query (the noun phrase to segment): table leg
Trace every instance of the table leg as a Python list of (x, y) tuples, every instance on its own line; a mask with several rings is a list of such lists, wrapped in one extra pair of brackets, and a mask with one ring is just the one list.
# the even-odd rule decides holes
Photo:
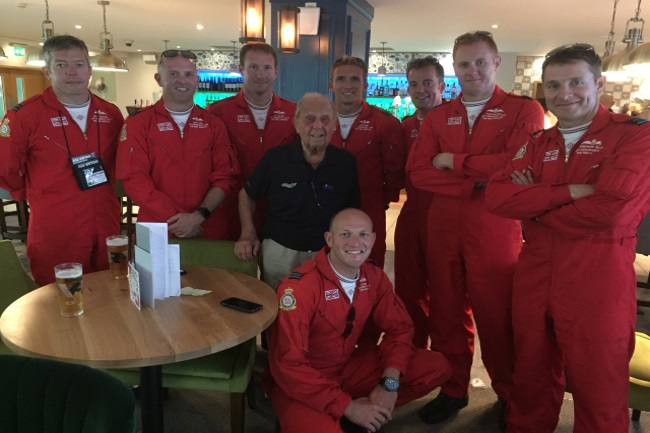
[(162, 388), (162, 366), (158, 366), (140, 367), (140, 389), (142, 428), (142, 433), (163, 433), (164, 428), (163, 419)]

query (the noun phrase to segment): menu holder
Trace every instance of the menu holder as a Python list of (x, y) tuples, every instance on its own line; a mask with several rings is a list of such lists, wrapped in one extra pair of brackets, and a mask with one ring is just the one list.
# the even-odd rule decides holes
[(140, 297), (143, 305), (155, 308), (155, 299), (164, 299), (170, 296), (180, 296), (180, 249), (178, 245), (168, 245), (168, 225), (164, 223), (136, 223), (135, 267), (139, 274)]

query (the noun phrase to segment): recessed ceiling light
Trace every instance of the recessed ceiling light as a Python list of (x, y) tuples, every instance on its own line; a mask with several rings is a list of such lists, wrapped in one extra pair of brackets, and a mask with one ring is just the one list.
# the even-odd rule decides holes
[(137, 52), (141, 52), (143, 50), (141, 49), (137, 49)]
[(42, 46), (45, 44), (43, 42), (39, 42), (39, 45)]
[(491, 28), (496, 29), (499, 27), (498, 24), (493, 24), (491, 27)]
[(75, 25), (76, 30), (77, 29), (81, 29), (83, 27), (80, 25)]
[(215, 48), (211, 48), (211, 51), (215, 51)]
[(203, 30), (204, 28), (204, 26), (200, 24), (197, 24), (196, 26), (197, 30)]
[(182, 47), (180, 46), (176, 46), (177, 49), (180, 49)]

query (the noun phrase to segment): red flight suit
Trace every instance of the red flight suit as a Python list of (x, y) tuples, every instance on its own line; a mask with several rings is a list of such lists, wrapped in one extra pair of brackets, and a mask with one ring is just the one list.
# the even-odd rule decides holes
[[(220, 187), (227, 195), (232, 191), (239, 168), (236, 152), (230, 142), (223, 122), (215, 116), (198, 106), (194, 106), (182, 133), (160, 99), (156, 104), (128, 117), (125, 123), (118, 150), (118, 175), (128, 196), (139, 206), (138, 222), (164, 222), (177, 213), (192, 213), (199, 207), (209, 189), (214, 186)], [(226, 225), (215, 212), (202, 225), (204, 230), (199, 237), (211, 239), (224, 239)]]
[[(341, 432), (338, 422), (352, 399), (367, 397), (378, 384), (385, 368), (392, 367), (403, 373), (396, 405), (401, 405), (425, 395), (445, 381), (450, 375), (450, 366), (440, 353), (414, 348), (412, 342), (413, 325), (403, 304), (394, 293), (387, 275), (378, 267), (368, 261), (361, 266), (354, 301), (350, 303), (327, 259), (327, 248), (323, 248), (316, 256), (299, 267), (278, 285), (279, 313), (270, 331), (269, 372), (264, 384), (280, 423), (283, 433), (313, 432), (328, 433)], [(377, 326), (386, 332), (380, 346), (373, 344), (356, 347), (365, 322), (372, 317)], [(351, 319), (349, 312), (353, 306), (355, 313)]]
[[(222, 239), (237, 241), (241, 235), (241, 228), (238, 210), (238, 194), (266, 151), (272, 147), (293, 142), (298, 137), (292, 120), (297, 105), (274, 94), (268, 112), (263, 131), (258, 129), (244, 96), (243, 90), (234, 96), (220, 101), (207, 107), (208, 111), (216, 115), (225, 123), (231, 142), (235, 147), (238, 154), (241, 172), (233, 189), (235, 193), (227, 197), (216, 212), (219, 218), (227, 222), (226, 236)], [(254, 217), (255, 227), (259, 233), (264, 212), (266, 208), (265, 201), (257, 204)]]
[[(82, 264), (85, 273), (109, 269), (105, 237), (120, 233), (119, 221), (120, 209), (114, 190), (115, 178), (115, 158), (119, 133), (123, 120), (120, 110), (112, 104), (91, 94), (85, 134), (49, 87), (41, 94), (22, 102), (7, 113), (0, 128), (0, 186), (8, 190), (14, 199), (20, 201), (27, 199), (30, 206), (30, 217), (27, 241), (27, 252), (33, 277), (40, 286), (55, 282), (53, 266), (66, 262), (77, 262)], [(99, 151), (109, 183), (82, 191), (78, 185), (72, 170), (70, 155), (76, 156)]]
[[(514, 384), (508, 407), (508, 432), (553, 432), (557, 424), (565, 386), (564, 373), (572, 391), (575, 404), (575, 432), (604, 433), (627, 433), (629, 425), (627, 398), (629, 383), (629, 362), (634, 350), (634, 329), (636, 317), (636, 277), (634, 267), (637, 228), (650, 206), (650, 123), (611, 113), (601, 106), (588, 129), (566, 159), (563, 136), (556, 127), (545, 131), (523, 147), (507, 167), (492, 177), (487, 192), (487, 204), (496, 214), (522, 220), (525, 240), (515, 275), (513, 295), (513, 321), (517, 359), (514, 376)], [(575, 200), (571, 199), (567, 184), (595, 184), (595, 192)], [(510, 172), (531, 168), (535, 183), (531, 185), (512, 184)]]
[(371, 105), (364, 101), (361, 111), (350, 128), (349, 134), (346, 140), (342, 139), (338, 123), (331, 140), (331, 144), (345, 149), (352, 153), (357, 159), (357, 164), (362, 205), (361, 209), (372, 219), (373, 228), (377, 235), (370, 257), (383, 269), (386, 247), (386, 219), (385, 212), (387, 203), (399, 201), (399, 194), (404, 185), (404, 168), (406, 156), (406, 151), (403, 134), (399, 121), (389, 113)]
[[(414, 188), (408, 177), (405, 183), (407, 195), (407, 200), (403, 205), (396, 223), (394, 238), (395, 248), (394, 266), (395, 292), (403, 301), (414, 323), (414, 346), (426, 349), (428, 345), (429, 331), (428, 332), (429, 294), (426, 255), (427, 229), (427, 213), (432, 193), (428, 191)], [(421, 122), (415, 114), (402, 119), (402, 125), (407, 155), (418, 134)]]
[[(521, 234), (518, 222), (490, 214), (484, 205), (485, 185), (490, 175), (504, 166), (533, 132), (543, 126), (543, 111), (538, 103), (528, 98), (506, 93), (497, 86), (492, 96), (476, 120), (470, 134), (466, 109), (459, 98), (434, 108), (425, 117), (406, 165), (414, 187), (434, 192), (428, 212), (428, 260), (430, 272), (430, 326), (431, 348), (444, 354), (453, 367), (452, 379), (442, 387), (442, 392), (456, 398), (467, 395), (473, 352), (473, 327), (469, 305), (480, 332), (483, 360), (499, 399), (507, 401), (511, 387), (514, 356), (511, 316), (512, 277), (521, 245)], [(453, 152), (453, 170), (439, 170), (432, 166), (432, 159), (440, 152)]]

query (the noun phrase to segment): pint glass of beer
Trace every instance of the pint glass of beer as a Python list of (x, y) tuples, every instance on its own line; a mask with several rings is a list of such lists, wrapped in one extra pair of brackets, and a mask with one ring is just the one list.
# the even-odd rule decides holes
[(62, 317), (74, 317), (83, 314), (82, 279), (82, 265), (78, 263), (63, 263), (54, 267), (59, 302)]
[(128, 236), (124, 235), (113, 235), (106, 238), (107, 247), (108, 253), (109, 267), (114, 279), (123, 279), (128, 277)]

